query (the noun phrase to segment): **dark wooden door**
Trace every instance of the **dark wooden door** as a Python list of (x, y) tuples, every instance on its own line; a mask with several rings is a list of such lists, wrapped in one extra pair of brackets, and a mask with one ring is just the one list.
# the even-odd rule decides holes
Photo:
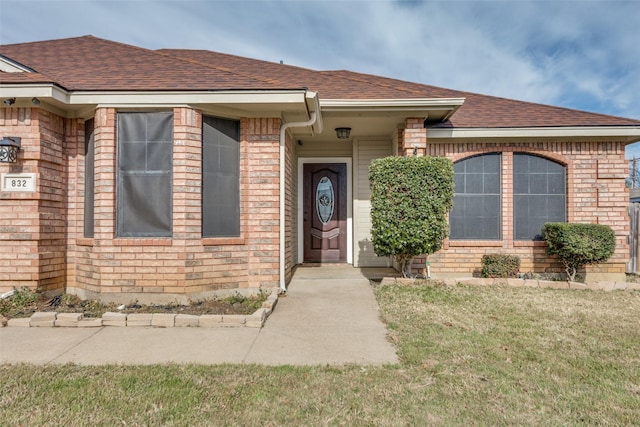
[(304, 202), (303, 206), (304, 262), (347, 262), (347, 172), (345, 163), (319, 163), (317, 164), (303, 164), (303, 179), (304, 187), (303, 192)]

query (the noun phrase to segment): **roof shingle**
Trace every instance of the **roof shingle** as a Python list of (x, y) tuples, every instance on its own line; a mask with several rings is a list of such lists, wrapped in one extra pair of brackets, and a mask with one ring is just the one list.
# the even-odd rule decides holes
[(38, 82), (54, 83), (71, 91), (148, 91), (179, 90), (183, 91), (202, 90), (268, 90), (305, 88), (318, 92), (321, 99), (371, 100), (386, 99), (465, 98), (464, 105), (446, 122), (437, 127), (474, 128), (599, 126), (640, 126), (640, 120), (636, 120), (454, 90), (343, 70), (337, 71), (320, 71), (203, 50), (187, 50), (165, 49), (155, 51), (89, 36), (74, 38), (0, 46), (0, 54), (32, 69), (37, 73), (0, 73), (0, 82), (17, 84)]

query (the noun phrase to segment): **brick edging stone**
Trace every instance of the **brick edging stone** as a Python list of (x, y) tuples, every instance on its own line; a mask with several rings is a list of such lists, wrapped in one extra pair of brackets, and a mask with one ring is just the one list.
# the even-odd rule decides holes
[[(564, 281), (550, 281), (530, 279), (480, 278), (468, 277), (467, 278), (447, 279), (436, 279), (449, 286), (459, 284), (481, 286), (495, 286), (526, 287), (539, 288), (562, 289), (599, 290), (605, 291), (624, 290), (640, 290), (640, 283), (624, 282), (593, 282), (587, 283)], [(417, 279), (386, 277), (381, 281), (381, 285), (388, 285), (397, 283), (402, 284), (409, 284), (414, 283)]]
[(0, 315), (0, 328), (5, 326), (14, 327), (101, 327), (105, 326), (126, 327), (136, 327), (140, 326), (165, 328), (170, 327), (190, 327), (219, 328), (238, 327), (261, 328), (276, 306), (278, 299), (278, 292), (274, 291), (269, 295), (260, 308), (250, 315), (196, 315), (165, 313), (131, 313), (107, 312), (100, 318), (84, 318), (83, 313), (36, 312), (30, 318), (17, 318), (7, 319)]

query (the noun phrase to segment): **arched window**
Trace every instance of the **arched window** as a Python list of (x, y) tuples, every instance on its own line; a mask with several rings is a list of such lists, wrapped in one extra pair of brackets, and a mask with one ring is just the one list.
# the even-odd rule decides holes
[[(450, 214), (450, 240), (500, 240), (507, 237), (522, 241), (540, 240), (543, 224), (547, 222), (566, 222), (567, 189), (566, 166), (552, 160), (533, 154), (508, 152), (506, 153), (489, 153), (466, 158), (454, 163), (455, 182), (454, 206)], [(513, 167), (512, 171), (502, 169), (504, 156), (512, 156)], [(513, 215), (503, 219), (502, 214), (509, 212)], [(513, 206), (505, 206), (510, 201)]]
[(513, 201), (514, 223), (514, 240), (540, 240), (542, 225), (547, 222), (566, 222), (566, 166), (541, 157), (524, 153), (514, 153), (513, 166)]
[(454, 164), (455, 182), (454, 206), (450, 214), (450, 240), (499, 240), (501, 236), (501, 153), (489, 153), (460, 160)]

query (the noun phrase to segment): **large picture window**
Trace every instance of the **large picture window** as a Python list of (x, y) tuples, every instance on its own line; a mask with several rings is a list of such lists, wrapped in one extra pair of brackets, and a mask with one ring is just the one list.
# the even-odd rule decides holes
[(152, 113), (119, 113), (117, 119), (118, 158), (117, 163), (117, 235), (121, 237), (170, 237), (172, 233), (172, 162), (173, 140), (173, 114), (169, 112), (154, 112)]
[(524, 153), (514, 153), (513, 166), (513, 195), (514, 217), (514, 240), (540, 240), (542, 227), (545, 222), (566, 222), (566, 169), (563, 165), (541, 157)]
[[(509, 228), (513, 228), (513, 239), (521, 241), (540, 240), (543, 224), (547, 222), (566, 222), (567, 189), (566, 166), (543, 157), (526, 153), (489, 153), (463, 159), (454, 164), (455, 180), (454, 206), (450, 214), (450, 240), (501, 240), (503, 231), (511, 236)], [(503, 155), (512, 156), (512, 171), (502, 171)], [(512, 217), (502, 219), (503, 203), (512, 202), (512, 208), (505, 207), (504, 212), (513, 212)], [(504, 173), (512, 174), (505, 177), (505, 184), (501, 181)]]
[(455, 181), (454, 205), (450, 215), (450, 240), (497, 240), (501, 238), (501, 155), (496, 152), (472, 157), (454, 163)]
[(202, 194), (202, 237), (240, 237), (240, 190), (239, 186), (240, 136), (240, 127), (238, 121), (207, 116), (203, 116), (203, 143), (202, 166), (203, 183)]

